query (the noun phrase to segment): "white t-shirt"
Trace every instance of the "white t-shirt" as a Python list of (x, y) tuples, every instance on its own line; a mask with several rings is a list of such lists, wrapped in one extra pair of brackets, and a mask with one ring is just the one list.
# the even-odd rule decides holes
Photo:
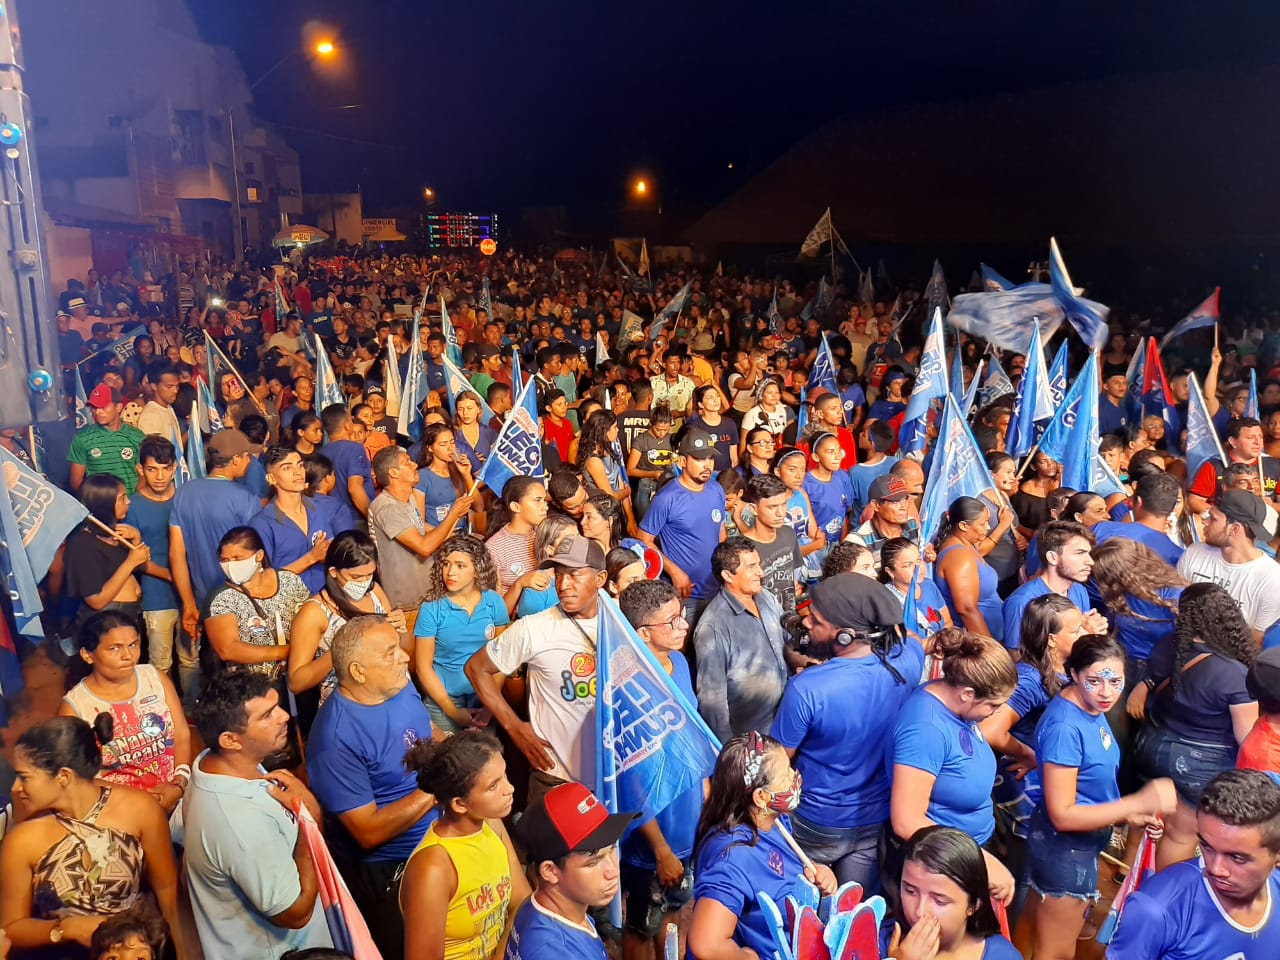
[(175, 413), (171, 406), (164, 406), (153, 400), (147, 403), (140, 414), (137, 426), (144, 434), (158, 434), (169, 439), (174, 443), (177, 454), (182, 456), (181, 429)]
[(488, 656), (497, 669), (508, 675), (527, 664), (530, 722), (536, 733), (552, 744), (551, 753), (557, 764), (549, 773), (554, 776), (590, 783), (595, 774), (596, 733), (595, 728), (596, 690), (596, 662), (594, 644), (597, 637), (598, 619), (569, 620), (557, 606), (536, 614), (519, 619), (485, 646)]
[(1264, 632), (1280, 620), (1280, 564), (1265, 554), (1244, 564), (1229, 564), (1223, 560), (1221, 549), (1207, 544), (1197, 543), (1187, 548), (1178, 564), (1178, 573), (1191, 582), (1211, 582), (1223, 587), (1237, 603), (1246, 622), (1253, 629)]

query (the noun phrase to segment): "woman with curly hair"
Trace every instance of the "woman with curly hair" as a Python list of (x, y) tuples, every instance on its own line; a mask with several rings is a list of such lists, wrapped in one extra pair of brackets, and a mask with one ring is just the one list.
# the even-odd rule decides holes
[(627, 482), (618, 439), (618, 421), (614, 414), (601, 408), (586, 418), (577, 446), (576, 463), (590, 484), (603, 493), (621, 504), (626, 517), (627, 529), (634, 535), (636, 523), (631, 507), (631, 487)]
[(1182, 591), (1174, 633), (1154, 648), (1143, 682), (1151, 693), (1146, 725), (1136, 739), (1138, 765), (1146, 777), (1171, 777), (1177, 789), (1178, 803), (1157, 850), (1157, 869), (1193, 857), (1197, 842), (1196, 812), (1204, 786), (1219, 773), (1234, 766), (1240, 742), (1247, 736), (1258, 717), (1258, 705), (1246, 687), (1246, 674), (1257, 653), (1257, 645), (1234, 600), (1223, 588), (1211, 583), (1194, 583)]
[(448, 734), (476, 725), (481, 726), (481, 704), (463, 669), (468, 659), (511, 622), (505, 602), (495, 589), (497, 578), (492, 560), (482, 541), (469, 535), (454, 535), (442, 544), (431, 570), (427, 596), (416, 620), (413, 659), (413, 673), (426, 696), (424, 700), (433, 722)]

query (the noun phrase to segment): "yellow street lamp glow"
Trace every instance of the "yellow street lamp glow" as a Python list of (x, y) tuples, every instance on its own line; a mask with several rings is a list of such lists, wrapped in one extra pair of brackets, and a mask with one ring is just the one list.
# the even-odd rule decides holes
[(325, 40), (317, 43), (315, 47), (315, 52), (322, 56), (328, 56), (335, 52), (335, 44), (331, 41)]
[(634, 185), (634, 192), (638, 195), (642, 196), (646, 194), (648, 189), (648, 183), (643, 179), (638, 179)]
[(423, 189), (423, 194), (424, 198), (429, 199), (433, 198), (436, 195), (433, 189), (429, 187)]

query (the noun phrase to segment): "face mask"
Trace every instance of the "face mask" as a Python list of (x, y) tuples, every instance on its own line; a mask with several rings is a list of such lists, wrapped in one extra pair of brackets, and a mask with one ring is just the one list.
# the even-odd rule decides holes
[(343, 591), (352, 600), (357, 601), (362, 600), (372, 587), (374, 579), (370, 578), (366, 580), (350, 580), (343, 584)]
[(791, 814), (798, 808), (801, 797), (799, 777), (796, 784), (788, 790), (771, 794), (767, 807), (771, 811), (784, 814)]
[(255, 575), (259, 568), (257, 556), (243, 559), (221, 562), (220, 566), (228, 581), (235, 585), (240, 586), (246, 583)]

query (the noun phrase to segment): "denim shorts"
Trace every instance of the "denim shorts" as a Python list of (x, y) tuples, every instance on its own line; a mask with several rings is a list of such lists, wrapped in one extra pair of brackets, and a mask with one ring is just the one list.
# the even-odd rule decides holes
[(884, 828), (882, 824), (848, 828), (828, 827), (808, 822), (795, 813), (792, 817), (793, 836), (813, 861), (830, 866), (840, 883), (857, 882), (862, 886), (865, 898), (881, 892), (880, 864), (878, 850)]
[(1092, 902), (1098, 900), (1098, 858), (1110, 840), (1113, 830), (1109, 827), (1083, 833), (1063, 833), (1054, 828), (1043, 806), (1038, 806), (1032, 815), (1027, 841), (1031, 888), (1044, 897), (1064, 897)]
[(692, 857), (683, 859), (684, 872), (681, 882), (674, 886), (662, 886), (655, 870), (624, 863), (620, 867), (620, 881), (625, 907), (625, 932), (651, 940), (661, 932), (664, 917), (683, 908), (692, 898), (693, 882)]
[(1170, 730), (1149, 722), (1140, 730), (1136, 739), (1137, 756), (1142, 774), (1148, 778), (1167, 777), (1172, 779), (1180, 798), (1194, 806), (1198, 806), (1204, 788), (1216, 775), (1235, 766), (1237, 751), (1236, 747), (1185, 740)]

